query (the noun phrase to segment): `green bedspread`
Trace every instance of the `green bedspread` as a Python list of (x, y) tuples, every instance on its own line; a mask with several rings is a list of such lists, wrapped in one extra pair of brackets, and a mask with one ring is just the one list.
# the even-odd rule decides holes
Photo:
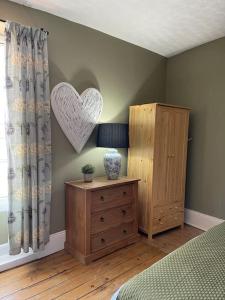
[(207, 232), (190, 241), (155, 264), (130, 280), (122, 287), (117, 298), (119, 300), (145, 300), (149, 299), (160, 300), (174, 300), (191, 299), (198, 300), (225, 299), (225, 221), (223, 223), (214, 227)]

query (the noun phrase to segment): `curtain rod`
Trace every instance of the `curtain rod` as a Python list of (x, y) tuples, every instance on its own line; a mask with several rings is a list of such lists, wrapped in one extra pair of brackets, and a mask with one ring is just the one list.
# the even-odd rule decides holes
[[(46, 32), (47, 34), (48, 36), (49, 34), (49, 32), (43, 28), (41, 28), (41, 30)], [(0, 19), (0, 22), (4, 22), (5, 24), (6, 20)]]

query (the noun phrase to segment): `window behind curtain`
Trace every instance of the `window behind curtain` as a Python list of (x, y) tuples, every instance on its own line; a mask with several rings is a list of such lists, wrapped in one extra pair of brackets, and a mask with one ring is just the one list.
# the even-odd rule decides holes
[(6, 141), (5, 136), (5, 123), (6, 101), (6, 95), (4, 86), (5, 82), (5, 46), (4, 42), (0, 39), (0, 187), (1, 185), (0, 192), (0, 211), (5, 211), (8, 209), (8, 205), (7, 201), (8, 193), (7, 171), (8, 170), (7, 161)]

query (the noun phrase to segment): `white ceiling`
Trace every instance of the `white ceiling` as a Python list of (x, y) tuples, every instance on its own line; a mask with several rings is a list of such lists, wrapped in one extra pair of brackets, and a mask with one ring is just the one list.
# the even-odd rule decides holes
[(155, 52), (168, 57), (212, 40), (225, 36), (225, 0), (11, 0), (64, 18), (87, 26)]

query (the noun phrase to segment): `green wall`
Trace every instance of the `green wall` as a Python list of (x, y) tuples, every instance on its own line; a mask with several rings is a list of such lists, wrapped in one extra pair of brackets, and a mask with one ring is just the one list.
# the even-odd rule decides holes
[(193, 109), (191, 114), (190, 123), (190, 135), (193, 139), (189, 144), (188, 172), (187, 176), (186, 197), (186, 207), (214, 216), (225, 219), (225, 37), (198, 47), (171, 58), (169, 58), (167, 65), (167, 91), (166, 102), (187, 106)]
[[(43, 12), (22, 6), (5, 0), (0, 0), (0, 18), (16, 21), (23, 24), (46, 28), (50, 32), (49, 43), (50, 83), (51, 87), (62, 81), (69, 82), (80, 92), (89, 87), (96, 87), (101, 91), (104, 101), (104, 107), (100, 122), (128, 122), (128, 108), (129, 104), (157, 101), (163, 102), (165, 98), (166, 59), (159, 55), (86, 27)], [(94, 132), (88, 143), (80, 155), (76, 153), (62, 132), (52, 113), (52, 140), (53, 162), (52, 210), (51, 219), (51, 233), (57, 232), (64, 229), (64, 184), (66, 180), (81, 178), (80, 167), (87, 162), (96, 165), (96, 175), (104, 175), (102, 159), (105, 149), (95, 148), (95, 138), (96, 132)], [(123, 157), (122, 173), (126, 174), (126, 150), (121, 150)]]

